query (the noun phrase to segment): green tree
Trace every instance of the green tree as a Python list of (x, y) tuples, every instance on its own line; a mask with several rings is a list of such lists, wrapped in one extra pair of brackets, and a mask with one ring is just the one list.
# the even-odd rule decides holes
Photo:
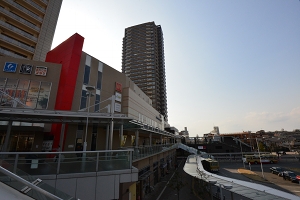
[(178, 200), (179, 200), (179, 198), (180, 190), (186, 185), (188, 184), (182, 180), (182, 176), (181, 175), (177, 170), (174, 175), (168, 184), (169, 187), (177, 192), (177, 194)]

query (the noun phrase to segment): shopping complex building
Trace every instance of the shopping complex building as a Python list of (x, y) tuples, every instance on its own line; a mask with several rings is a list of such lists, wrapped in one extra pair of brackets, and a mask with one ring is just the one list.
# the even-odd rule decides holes
[[(33, 173), (46, 183), (76, 198), (83, 199), (128, 199), (143, 198), (147, 189), (156, 184), (175, 163), (176, 143), (181, 138), (178, 134), (168, 130), (173, 130), (163, 116), (152, 105), (152, 101), (129, 77), (82, 51), (84, 40), (82, 36), (77, 33), (46, 54), (45, 62), (4, 56), (0, 56), (0, 64), (3, 68), (0, 72), (0, 124), (0, 141), (2, 152), (35, 152), (35, 157), (38, 162), (34, 169), (28, 169), (27, 173)], [(98, 162), (93, 169), (89, 170), (87, 165), (76, 168), (78, 164), (86, 163), (94, 151), (97, 155), (105, 153), (105, 158), (109, 157), (110, 162)], [(60, 152), (64, 156), (59, 156), (59, 167), (53, 157)], [(20, 162), (14, 166), (21, 167), (21, 162), (16, 158), (12, 158), (13, 162)], [(49, 166), (54, 166), (61, 169), (52, 171)], [(49, 154), (42, 154), (39, 152), (53, 152), (52, 158)], [(14, 153), (14, 156), (24, 157), (24, 154)], [(121, 160), (125, 158), (125, 165), (115, 160)], [(64, 164), (66, 168), (62, 171)]]

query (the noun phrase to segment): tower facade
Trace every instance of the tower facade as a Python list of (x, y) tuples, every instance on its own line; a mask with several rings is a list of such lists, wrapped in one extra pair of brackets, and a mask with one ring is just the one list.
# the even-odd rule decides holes
[(50, 51), (62, 2), (62, 0), (26, 0), (22, 1), (4, 0), (0, 0), (0, 54), (17, 58), (23, 58), (32, 60), (43, 61), (45, 60), (47, 52)]
[(164, 44), (163, 33), (160, 25), (157, 25), (153, 22), (146, 23), (130, 27), (125, 29), (125, 36), (123, 39), (122, 68), (122, 73), (124, 73), (140, 88), (151, 98), (153, 107), (164, 116), (164, 120), (167, 121), (168, 117), (167, 106), (166, 81), (165, 69), (164, 54)]

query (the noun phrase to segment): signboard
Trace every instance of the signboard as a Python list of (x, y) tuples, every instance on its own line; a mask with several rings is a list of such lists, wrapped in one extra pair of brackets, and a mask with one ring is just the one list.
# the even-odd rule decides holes
[(31, 74), (32, 72), (32, 70), (33, 66), (28, 64), (26, 65), (27, 64), (22, 64), (20, 68), (20, 69), (19, 73), (24, 74)]
[(117, 112), (121, 112), (121, 104), (116, 102), (115, 105), (115, 111)]
[(4, 66), (4, 67), (3, 71), (6, 72), (14, 72), (12, 73), (16, 72), (17, 67), (17, 63), (10, 62), (6, 62)]
[(206, 149), (206, 146), (198, 146), (198, 149)]
[(35, 75), (44, 76), (48, 75), (47, 74), (47, 67), (41, 66), (36, 66), (35, 73)]
[(122, 92), (122, 84), (117, 82), (115, 84), (115, 90), (119, 92)]
[(115, 100), (119, 102), (121, 102), (122, 98), (122, 94), (121, 93), (115, 92)]

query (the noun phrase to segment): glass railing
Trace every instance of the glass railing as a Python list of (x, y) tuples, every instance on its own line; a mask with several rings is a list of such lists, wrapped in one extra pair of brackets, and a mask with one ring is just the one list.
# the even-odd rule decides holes
[(0, 181), (5, 184), (15, 189), (17, 193), (18, 192), (22, 192), (25, 195), (32, 197), (34, 199), (40, 199), (44, 200), (51, 199), (58, 199), (75, 200), (75, 198), (43, 182), (41, 179), (35, 178), (29, 175), (21, 170), (17, 169), (13, 174), (14, 167), (12, 166), (8, 163), (4, 161), (1, 162), (0, 173)]
[(9, 163), (13, 168), (12, 172), (16, 172), (18, 168), (19, 169), (30, 175), (45, 175), (43, 174), (52, 175), (78, 173), (94, 172), (109, 171), (118, 170), (131, 169), (132, 163), (132, 155), (133, 149), (128, 149), (124, 150), (100, 151), (88, 151), (84, 152), (80, 151), (64, 152), (0, 152), (0, 157), (5, 163)]

